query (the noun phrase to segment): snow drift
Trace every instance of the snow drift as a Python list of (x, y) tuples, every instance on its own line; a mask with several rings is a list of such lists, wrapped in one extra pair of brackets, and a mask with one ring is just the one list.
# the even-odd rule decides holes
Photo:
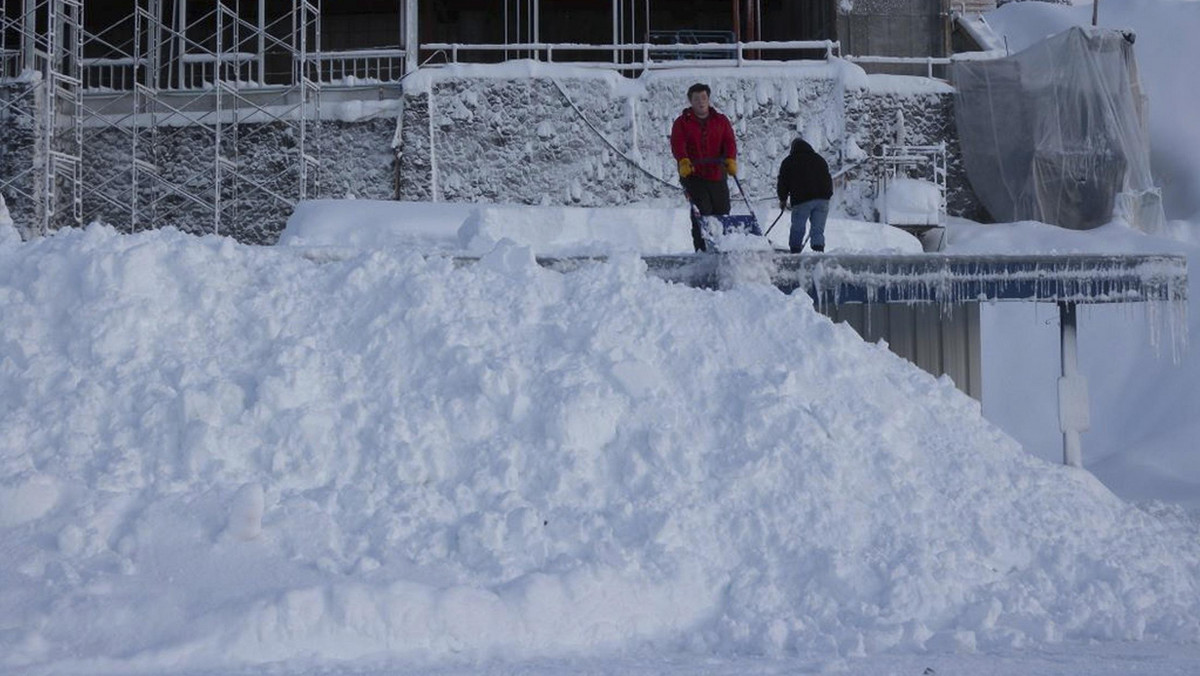
[(262, 249), (167, 230), (125, 237), (94, 226), (27, 243), (0, 239), (0, 668), (42, 667), (60, 673), (240, 665), (289, 659), (399, 659), (414, 663), (655, 650), (694, 653), (834, 656), (930, 650), (984, 650), (1063, 640), (1200, 639), (1199, 537), (1187, 520), (1168, 512), (1152, 514), (1121, 502), (1089, 474), (1036, 460), (980, 417), (978, 403), (814, 311), (808, 298), (750, 284), (719, 294), (648, 279), (640, 258), (623, 255), (564, 275), (537, 267), (530, 250), (502, 243), (472, 267), (392, 249), (317, 263), (288, 248)]

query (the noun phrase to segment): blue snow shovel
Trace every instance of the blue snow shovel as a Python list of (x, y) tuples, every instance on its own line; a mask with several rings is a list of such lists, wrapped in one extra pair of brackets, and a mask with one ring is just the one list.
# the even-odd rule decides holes
[[(730, 234), (734, 233), (747, 235), (762, 236), (762, 232), (754, 212), (736, 174), (732, 176), (747, 207), (748, 214), (701, 215), (685, 187), (684, 192), (689, 202), (693, 222), (698, 223), (700, 232), (707, 250), (714, 251), (720, 250), (714, 241), (712, 229), (704, 226), (715, 220), (719, 225), (721, 234)], [(723, 159), (703, 161), (707, 163), (724, 163)]]

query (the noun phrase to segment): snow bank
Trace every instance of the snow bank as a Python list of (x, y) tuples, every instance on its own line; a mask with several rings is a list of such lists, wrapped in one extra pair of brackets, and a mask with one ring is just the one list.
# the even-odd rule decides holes
[(896, 178), (888, 181), (884, 192), (877, 199), (877, 208), (884, 222), (895, 225), (938, 225), (942, 219), (941, 190), (934, 182), (916, 179)]
[(560, 207), (529, 208), (516, 205), (480, 206), (467, 220), (458, 233), (460, 248), (473, 255), (480, 255), (492, 249), (496, 243), (504, 239), (525, 243), (536, 243), (538, 252), (559, 255), (585, 255), (609, 253), (613, 251), (639, 252), (649, 255), (691, 251), (690, 222), (686, 208), (621, 208), (595, 209)]
[(127, 237), (94, 227), (0, 248), (0, 530), (0, 668), (82, 673), (233, 667), (279, 660), (388, 659), (414, 664), (625, 652), (839, 656), (932, 650), (985, 651), (1061, 640), (1200, 639), (1200, 537), (1184, 520), (1130, 508), (1086, 473), (1036, 461), (980, 417), (978, 403), (815, 312), (808, 299), (753, 284), (716, 294), (648, 279), (640, 259), (627, 255), (564, 275), (538, 268), (529, 249), (503, 243), (472, 267), (392, 249), (318, 263), (287, 247), (263, 249), (166, 230)]
[(440, 250), (452, 246), (459, 228), (475, 211), (476, 205), (457, 203), (430, 203), (356, 199), (348, 200), (325, 199), (301, 201), (290, 216), (277, 244), (284, 246), (347, 247), (357, 249), (373, 249), (385, 247), (410, 247), (422, 250)]
[[(531, 249), (537, 256), (588, 256), (624, 252), (652, 255), (691, 252), (690, 218), (685, 207), (634, 206), (609, 208), (540, 207), (506, 204), (433, 203), (365, 200), (313, 200), (299, 203), (279, 241), (279, 245), (314, 249), (331, 249), (340, 252), (395, 248), (468, 256), (482, 256), (503, 240)], [(879, 224), (845, 219), (830, 219), (827, 225), (828, 250), (863, 252), (921, 252), (920, 242), (903, 231)], [(774, 225), (769, 240), (777, 246), (786, 247), (791, 217), (775, 208), (755, 208), (755, 213), (764, 232)], [(733, 248), (764, 248), (761, 240)], [(745, 213), (749, 210), (739, 203), (734, 212)]]

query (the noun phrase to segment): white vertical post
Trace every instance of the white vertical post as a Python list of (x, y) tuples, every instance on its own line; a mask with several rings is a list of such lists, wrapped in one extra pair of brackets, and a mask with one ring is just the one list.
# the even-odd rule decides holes
[(176, 20), (177, 30), (177, 48), (176, 57), (178, 61), (177, 87), (182, 90), (185, 89), (187, 65), (184, 57), (187, 52), (187, 45), (186, 41), (187, 29), (187, 0), (177, 0), (176, 6), (177, 12)]
[[(619, 44), (620, 36), (619, 26), (620, 22), (619, 16), (620, 0), (612, 0), (612, 41), (614, 46)], [(614, 47), (612, 63), (616, 64), (619, 63), (619, 50)]]
[(419, 36), (418, 13), (418, 0), (404, 0), (405, 4), (404, 15), (404, 34), (405, 68), (406, 74), (414, 71), (418, 68), (419, 60)]
[(223, 37), (224, 25), (223, 0), (217, 0), (216, 15), (214, 86), (215, 129), (214, 158), (214, 234), (219, 236), (221, 219), (222, 201), (222, 161), (221, 149), (223, 132), (222, 109), (222, 84), (221, 80), (222, 72)]
[(266, 0), (259, 0), (258, 5), (258, 15), (257, 26), (258, 36), (257, 55), (257, 77), (259, 85), (265, 85), (265, 55), (266, 23), (265, 19), (266, 9)]
[(143, 100), (144, 92), (139, 74), (143, 58), (141, 47), (142, 30), (145, 17), (139, 5), (134, 12), (132, 107), (130, 121), (130, 150), (131, 154), (130, 173), (130, 232), (138, 232), (138, 207), (140, 190), (139, 154), (140, 117), (145, 107)]
[(1082, 450), (1080, 433), (1087, 430), (1090, 424), (1088, 408), (1087, 386), (1086, 379), (1081, 376), (1078, 369), (1077, 348), (1077, 325), (1076, 304), (1069, 302), (1059, 302), (1061, 366), (1062, 376), (1059, 380), (1059, 410), (1060, 424), (1063, 434), (1063, 461), (1065, 465), (1082, 468)]
[[(38, 140), (42, 172), (40, 176), (40, 235), (44, 236), (48, 234), (56, 209), (55, 184), (54, 135), (57, 113), (56, 70), (59, 45), (57, 19), (55, 7), (47, 5), (46, 19), (47, 25), (45, 41), (46, 52), (43, 65), (41, 89), (43, 93), (42, 120), (41, 136)], [(30, 8), (36, 8), (36, 4), (31, 1)]]
[(645, 0), (645, 14), (644, 31), (642, 37), (642, 43), (649, 43), (649, 33), (651, 32), (650, 15), (650, 0)]
[(32, 70), (36, 68), (34, 56), (36, 41), (36, 0), (23, 0), (23, 20), (24, 24), (22, 52), (22, 68), (26, 70)]

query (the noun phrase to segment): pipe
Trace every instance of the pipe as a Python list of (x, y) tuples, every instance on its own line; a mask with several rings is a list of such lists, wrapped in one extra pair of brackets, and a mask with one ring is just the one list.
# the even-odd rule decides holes
[(1059, 409), (1060, 425), (1063, 435), (1063, 462), (1066, 466), (1082, 468), (1082, 449), (1080, 433), (1087, 430), (1089, 425), (1087, 390), (1086, 379), (1079, 375), (1077, 352), (1077, 304), (1069, 302), (1058, 303), (1060, 318), (1060, 337), (1061, 375), (1059, 382)]

